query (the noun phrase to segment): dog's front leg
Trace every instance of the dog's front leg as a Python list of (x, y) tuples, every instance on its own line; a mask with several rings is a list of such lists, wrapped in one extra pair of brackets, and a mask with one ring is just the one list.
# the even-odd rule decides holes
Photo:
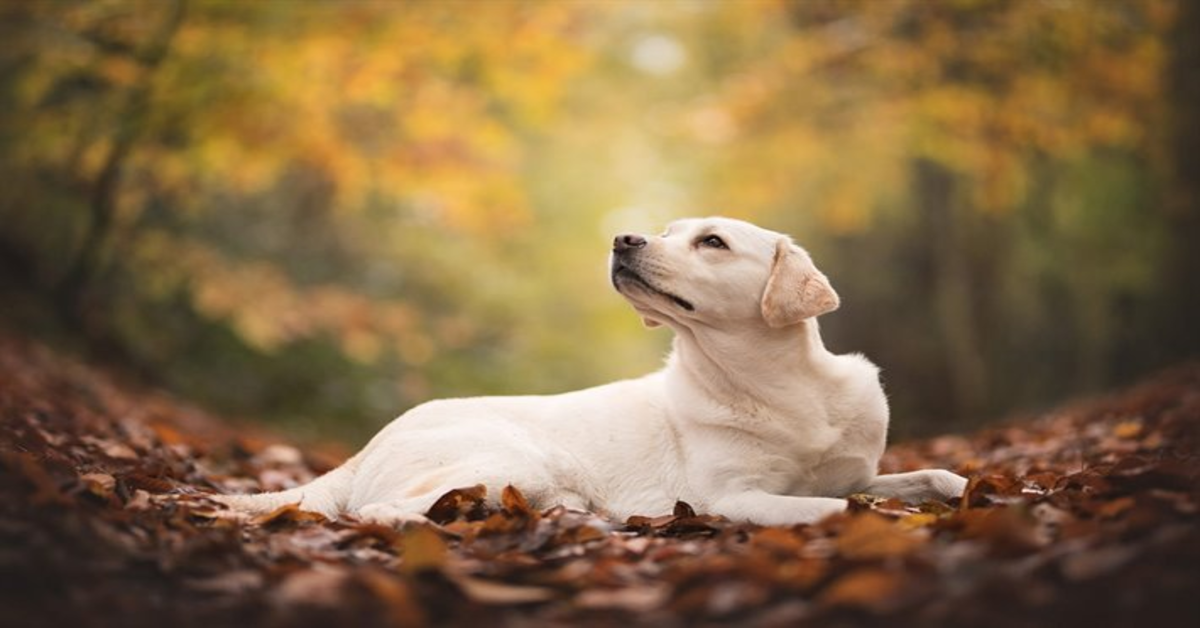
[(709, 508), (711, 512), (728, 518), (735, 521), (746, 521), (762, 525), (787, 525), (815, 522), (831, 514), (845, 510), (847, 502), (843, 499), (820, 497), (801, 497), (770, 494), (762, 491), (746, 491), (725, 496), (714, 501)]
[(946, 470), (934, 469), (876, 476), (861, 492), (882, 497), (895, 497), (907, 502), (916, 503), (932, 500), (942, 501), (962, 495), (967, 483), (965, 478)]

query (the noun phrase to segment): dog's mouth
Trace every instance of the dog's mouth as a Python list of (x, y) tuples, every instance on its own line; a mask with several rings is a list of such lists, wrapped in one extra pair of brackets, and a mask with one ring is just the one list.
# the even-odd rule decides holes
[(655, 286), (629, 267), (614, 259), (612, 266), (611, 279), (614, 288), (620, 291), (620, 282), (630, 282), (635, 284), (647, 291), (662, 296), (683, 309), (690, 312), (695, 310), (694, 305), (689, 301)]

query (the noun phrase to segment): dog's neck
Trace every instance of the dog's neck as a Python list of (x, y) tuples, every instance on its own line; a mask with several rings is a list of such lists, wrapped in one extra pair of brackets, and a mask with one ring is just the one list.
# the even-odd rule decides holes
[(747, 404), (770, 408), (784, 408), (799, 380), (818, 377), (828, 371), (827, 365), (835, 358), (823, 345), (816, 319), (807, 319), (798, 324), (781, 329), (761, 328), (734, 332), (703, 326), (676, 329), (673, 353), (668, 364), (669, 376), (687, 378), (720, 404)]

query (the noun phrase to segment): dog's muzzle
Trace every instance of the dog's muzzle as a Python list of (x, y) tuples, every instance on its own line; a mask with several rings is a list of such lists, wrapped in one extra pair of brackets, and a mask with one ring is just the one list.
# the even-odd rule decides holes
[(685, 310), (694, 311), (694, 304), (678, 296), (659, 288), (648, 281), (636, 271), (635, 255), (647, 246), (647, 240), (642, 236), (631, 234), (622, 234), (614, 238), (610, 273), (610, 279), (614, 287), (620, 292), (620, 281), (626, 281), (634, 283), (650, 292), (663, 296)]

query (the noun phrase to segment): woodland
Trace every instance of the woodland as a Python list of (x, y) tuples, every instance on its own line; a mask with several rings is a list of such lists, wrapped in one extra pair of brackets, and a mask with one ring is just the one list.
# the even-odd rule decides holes
[[(1200, 427), (1200, 170), (1200, 3), (1177, 0), (544, 0), (33, 0), (0, 2), (0, 620), (4, 626), (423, 625), (691, 625), (1200, 626), (1200, 482), (1196, 443)], [(605, 261), (615, 232), (658, 233), (672, 218), (725, 214), (793, 235), (832, 280), (843, 306), (820, 320), (830, 350), (863, 353), (881, 367), (893, 417), (883, 472), (941, 466), (971, 478), (966, 495), (946, 503), (911, 504), (856, 495), (849, 510), (811, 525), (769, 529), (721, 519), (685, 504), (619, 521), (600, 513), (531, 509), (517, 485), (493, 496), (466, 486), (445, 495), (428, 514), (433, 524), (392, 529), (285, 508), (257, 518), (237, 517), (205, 495), (289, 488), (333, 467), (404, 409), (437, 397), (561, 392), (659, 368), (670, 334), (645, 328), (608, 283)]]

